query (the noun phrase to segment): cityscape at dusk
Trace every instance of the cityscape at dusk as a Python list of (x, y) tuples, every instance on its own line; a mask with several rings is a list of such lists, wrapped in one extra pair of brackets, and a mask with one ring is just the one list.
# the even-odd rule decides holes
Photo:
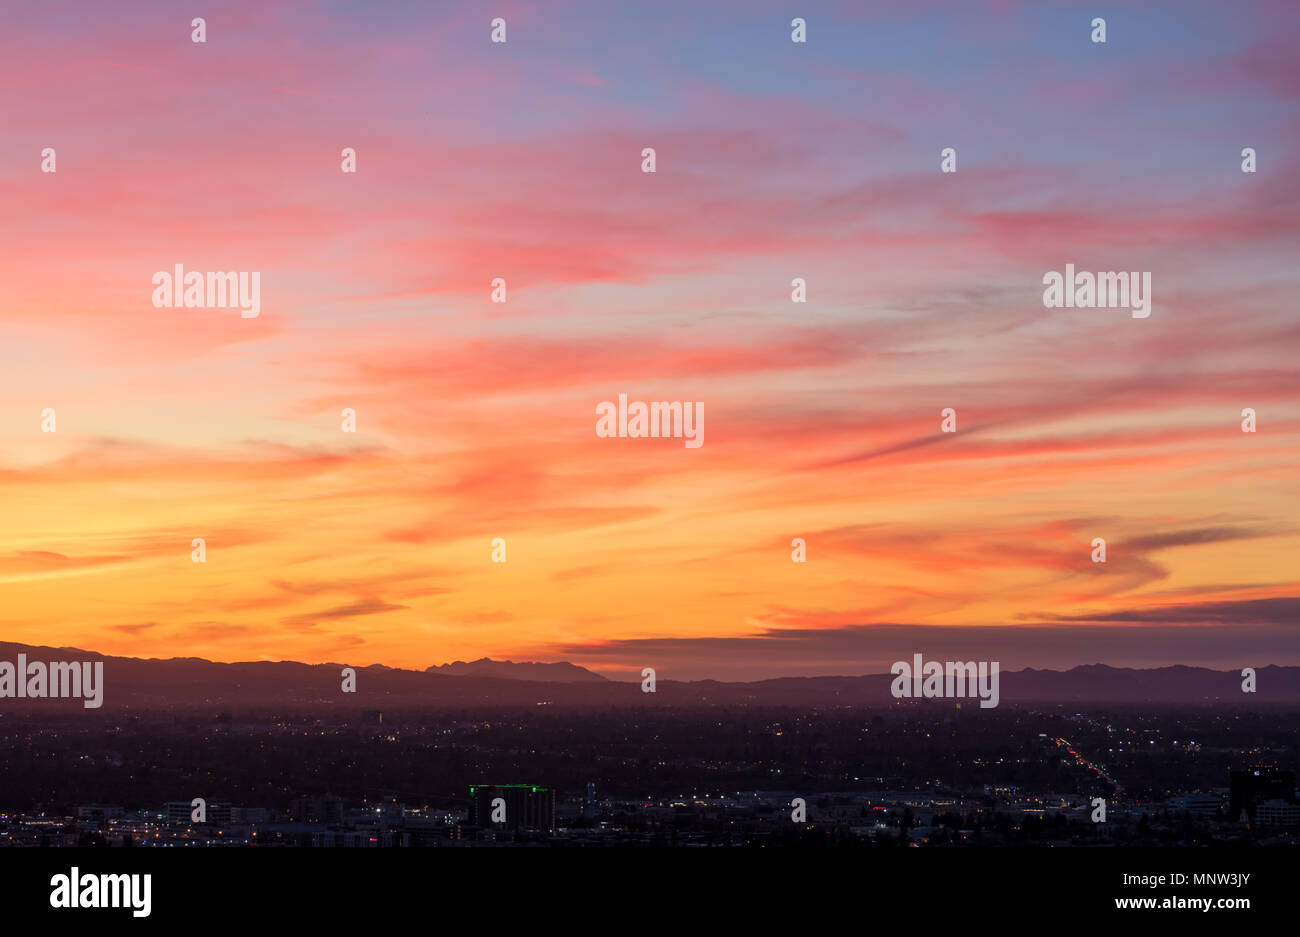
[[(157, 715), (122, 719), (0, 721), (3, 789), (11, 802), (0, 805), (0, 846), (138, 846), (460, 847), (509, 845), (862, 847), (1295, 845), (1300, 821), (1294, 766), (1297, 762), (1296, 706), (1258, 713), (1170, 707), (1097, 706), (1082, 713), (1059, 707), (1019, 706), (981, 715), (948, 707), (879, 707), (555, 710), (487, 708), (473, 711), (367, 712), (345, 718), (279, 713)], [(807, 823), (791, 823), (791, 805), (799, 797), (806, 805)], [(1094, 797), (1108, 801), (1105, 823), (1092, 822)], [(504, 799), (506, 820), (491, 822), (491, 800)], [(203, 796), (203, 822), (193, 821), (195, 792)]]

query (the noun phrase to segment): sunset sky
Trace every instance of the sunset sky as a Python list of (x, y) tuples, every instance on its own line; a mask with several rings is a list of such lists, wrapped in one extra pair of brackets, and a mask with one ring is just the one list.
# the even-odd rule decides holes
[[(0, 38), (0, 509), (0, 640), (139, 656), (425, 666), (461, 659), (569, 660), (617, 677), (655, 666), (660, 680), (886, 672), (892, 660), (960, 654), (1019, 667), (1300, 664), (1300, 7), (1293, 3), (911, 4), (821, 3), (201, 3), (30, 4), (8, 8)], [(261, 271), (261, 311), (153, 308), (151, 276), (178, 264), (195, 271)], [(1152, 272), (1153, 310), (1044, 308), (1042, 276), (1065, 268)], [(704, 402), (704, 441), (598, 438), (595, 406), (618, 398)], [(508, 43), (489, 42), (491, 17), (507, 18)], [(808, 43), (790, 42), (791, 17), (808, 19)], [(958, 173), (940, 173), (940, 149), (957, 148)], [(1107, 17), (1107, 43), (1089, 41), (1092, 17)], [(191, 17), (207, 18), (207, 43), (191, 43)], [(490, 302), (492, 278), (507, 279), (508, 303)], [(791, 303), (792, 278), (807, 279), (808, 303)], [(939, 432), (944, 407), (957, 410), (958, 433)], [(342, 148), (356, 148), (358, 173), (340, 171)], [(192, 538), (207, 539), (207, 563), (191, 563)], [(1245, 146), (1258, 150), (1258, 173), (1240, 171)], [(1092, 538), (1106, 538), (1108, 563), (1091, 562)], [(57, 173), (40, 172), (42, 148), (57, 150)], [(642, 148), (657, 149), (657, 173), (641, 172)], [(507, 563), (491, 562), (491, 538), (506, 539)], [(355, 408), (358, 432), (341, 432), (342, 408)], [(794, 537), (807, 540), (807, 563), (790, 561)], [(57, 433), (41, 432), (42, 409), (57, 411)], [(1241, 431), (1245, 407), (1256, 409), (1258, 432)]]

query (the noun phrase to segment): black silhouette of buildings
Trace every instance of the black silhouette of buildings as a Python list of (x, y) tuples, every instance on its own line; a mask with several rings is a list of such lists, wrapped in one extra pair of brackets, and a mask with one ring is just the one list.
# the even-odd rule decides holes
[(1296, 801), (1296, 772), (1263, 765), (1254, 765), (1246, 769), (1230, 771), (1229, 816), (1234, 820), (1240, 818), (1243, 812), (1253, 824), (1256, 820), (1257, 807), (1265, 802), (1277, 800), (1293, 805)]

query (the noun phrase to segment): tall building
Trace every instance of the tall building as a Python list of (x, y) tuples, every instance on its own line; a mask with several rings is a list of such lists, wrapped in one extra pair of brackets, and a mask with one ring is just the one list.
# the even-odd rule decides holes
[(1247, 769), (1230, 771), (1229, 817), (1233, 821), (1238, 820), (1244, 811), (1251, 822), (1256, 822), (1256, 808), (1266, 801), (1279, 800), (1289, 804), (1296, 802), (1296, 776), (1294, 771), (1286, 771), (1272, 766), (1254, 765)]
[[(553, 789), (538, 785), (516, 784), (500, 785), (471, 785), (470, 790), (470, 825), (484, 828), (499, 827), (514, 830), (530, 830), (553, 831), (555, 827), (555, 798)], [(502, 799), (505, 813), (503, 821), (493, 822), (494, 809), (493, 800)]]

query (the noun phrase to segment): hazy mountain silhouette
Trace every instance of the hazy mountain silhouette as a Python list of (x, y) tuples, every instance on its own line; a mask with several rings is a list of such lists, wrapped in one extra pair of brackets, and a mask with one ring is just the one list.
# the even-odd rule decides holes
[(588, 681), (608, 681), (605, 677), (579, 666), (566, 662), (553, 663), (497, 661), (485, 657), (471, 662), (456, 661), (452, 663), (427, 667), (425, 673), (439, 673), (451, 676), (481, 676), (530, 681), (566, 683)]
[[(893, 706), (890, 675), (792, 677), (740, 683), (713, 681), (677, 682), (660, 672), (656, 693), (642, 693), (639, 680), (612, 681), (568, 663), (461, 662), (421, 671), (376, 666), (355, 668), (357, 693), (341, 692), (343, 663), (312, 665), (294, 662), (218, 663), (199, 658), (146, 659), (114, 657), (72, 648), (52, 648), (0, 642), (0, 661), (15, 663), (20, 652), (30, 661), (104, 661), (104, 704), (101, 710), (84, 710), (80, 700), (0, 698), (0, 713), (16, 710), (103, 713), (173, 708), (225, 710), (258, 706), (291, 709), (331, 707), (368, 710), (426, 707), (553, 704), (570, 706), (809, 705)], [(1267, 666), (1257, 669), (1258, 693), (1242, 694), (1240, 672), (1181, 666), (1139, 670), (1094, 664), (1061, 671), (1028, 669), (1000, 674), (1001, 703), (1168, 703), (1245, 705), (1300, 702), (1300, 667)], [(977, 701), (965, 700), (964, 709), (978, 710)], [(929, 705), (953, 706), (953, 701), (939, 700)]]

